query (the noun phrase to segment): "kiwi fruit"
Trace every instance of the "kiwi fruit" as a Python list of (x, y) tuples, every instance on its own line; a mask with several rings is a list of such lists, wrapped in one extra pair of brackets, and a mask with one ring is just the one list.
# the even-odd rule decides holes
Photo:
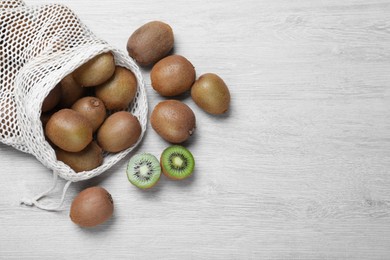
[(147, 153), (144, 153), (135, 155), (129, 160), (126, 171), (129, 182), (141, 189), (148, 189), (152, 187), (157, 183), (160, 178), (161, 174), (161, 168), (158, 159), (154, 155)]
[(134, 74), (129, 70), (125, 68), (117, 66), (115, 69), (114, 75), (106, 82), (96, 87), (95, 92), (96, 96), (101, 99), (104, 103), (107, 109), (112, 110), (121, 110), (127, 108), (135, 96), (137, 89), (137, 80)]
[(169, 97), (178, 95), (182, 94), (190, 89), (195, 80), (196, 74), (194, 67), (185, 57), (178, 55), (172, 55), (167, 57), (166, 57), (155, 64), (152, 69), (150, 74), (151, 80), (151, 84), (154, 90), (158, 92), (160, 95)]
[(58, 83), (49, 93), (44, 100), (41, 108), (42, 112), (46, 112), (54, 108), (59, 102), (61, 98), (61, 91), (60, 86)]
[(160, 162), (163, 173), (168, 177), (175, 180), (181, 180), (187, 178), (192, 175), (195, 166), (195, 162), (194, 158), (192, 154), (189, 150), (182, 146), (178, 145), (174, 145), (165, 149), (161, 155)]
[(181, 143), (187, 140), (193, 133), (195, 129), (196, 125), (196, 120), (194, 112), (187, 105), (180, 101), (176, 100), (165, 100), (156, 105), (152, 112), (151, 117), (151, 124), (154, 130), (164, 139), (169, 142), (174, 143)]
[(58, 105), (62, 108), (70, 108), (77, 100), (86, 95), (86, 89), (81, 87), (74, 79), (73, 75), (69, 74), (62, 79), (60, 83), (61, 95), (61, 99)]
[(73, 72), (73, 76), (76, 81), (83, 87), (91, 87), (99, 85), (103, 83), (109, 79), (114, 73), (115, 69), (115, 65), (114, 58), (111, 52), (106, 52), (108, 53), (103, 53), (96, 56), (78, 68)]
[(88, 119), (88, 120), (91, 124), (94, 132), (99, 128), (104, 121), (106, 117), (106, 109), (104, 103), (99, 99), (95, 97), (87, 96), (89, 97), (84, 97), (80, 99), (73, 104), (71, 108), (72, 109), (78, 112), (86, 118)]
[(102, 164), (103, 160), (103, 155), (102, 150), (93, 140), (86, 148), (79, 152), (68, 152), (58, 148), (55, 151), (57, 160), (64, 162), (66, 164), (76, 172), (88, 171), (96, 168)]
[(142, 130), (141, 126), (138, 120), (135, 116), (130, 113), (126, 111), (119, 111), (109, 116), (104, 122), (99, 129), (97, 133), (97, 139), (98, 143), (103, 150), (109, 152), (119, 152), (128, 148), (135, 144), (141, 136)]
[(129, 38), (127, 44), (127, 49), (128, 53), (136, 62), (142, 66), (147, 66), (153, 64), (167, 55), (173, 47), (174, 43), (174, 37), (172, 28), (167, 24), (163, 22), (159, 21), (152, 21), (145, 24), (136, 30)]
[(199, 77), (193, 85), (191, 89), (191, 96), (195, 103), (201, 108), (205, 111), (211, 114), (222, 114), (226, 112), (229, 108), (230, 102), (230, 93), (228, 88), (224, 81), (217, 75), (212, 73), (207, 73)]
[(85, 148), (93, 139), (93, 130), (91, 125), (88, 120), (78, 112), (70, 109), (62, 109), (52, 115), (48, 121), (45, 127), (45, 133), (48, 138), (52, 142), (57, 146), (62, 149), (69, 152), (79, 152)]
[(70, 210), (70, 217), (73, 222), (78, 225), (82, 227), (93, 227), (103, 223), (110, 219), (113, 214), (114, 209), (114, 205), (112, 197), (110, 193), (105, 189), (98, 186), (94, 186), (86, 189), (82, 191), (76, 196), (72, 202)]

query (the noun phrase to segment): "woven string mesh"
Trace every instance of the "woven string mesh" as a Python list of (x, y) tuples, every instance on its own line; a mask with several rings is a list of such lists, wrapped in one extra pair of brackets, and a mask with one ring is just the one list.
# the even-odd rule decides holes
[[(45, 166), (57, 172), (59, 176), (69, 181), (77, 181), (89, 179), (100, 174), (114, 165), (136, 147), (143, 136), (146, 129), (147, 117), (147, 102), (143, 79), (138, 67), (130, 57), (125, 53), (108, 45), (105, 41), (99, 39), (85, 26), (71, 10), (65, 6), (56, 4), (37, 6), (26, 6), (21, 0), (1, 0), (0, 6), (0, 141), (21, 151), (32, 154)], [(42, 102), (52, 89), (67, 75), (83, 64), (97, 55), (111, 50), (114, 55), (116, 65), (125, 67), (134, 73), (138, 82), (138, 88), (135, 98), (127, 109), (141, 121), (142, 133), (138, 143), (124, 151), (115, 154), (105, 153), (103, 164), (94, 170), (76, 173), (69, 167), (57, 159), (54, 150), (45, 139), (43, 128), (40, 118)]]

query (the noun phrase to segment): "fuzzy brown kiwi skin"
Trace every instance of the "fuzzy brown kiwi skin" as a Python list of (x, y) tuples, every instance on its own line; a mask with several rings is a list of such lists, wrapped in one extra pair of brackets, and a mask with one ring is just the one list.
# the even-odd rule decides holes
[(167, 24), (163, 22), (159, 21), (152, 21), (145, 24), (136, 30), (129, 38), (127, 44), (127, 49), (128, 53), (136, 62), (142, 66), (147, 66), (153, 64), (167, 55), (173, 47), (174, 43), (174, 37), (172, 28)]
[(151, 82), (153, 89), (159, 93), (160, 95), (168, 97), (177, 96), (184, 93), (190, 89), (195, 80), (196, 74), (194, 67), (186, 58), (180, 55), (170, 55), (161, 60), (154, 65), (151, 71), (150, 78), (151, 76)]
[(55, 149), (57, 160), (64, 162), (66, 164), (76, 172), (88, 171), (96, 168), (102, 164), (103, 160), (103, 154), (102, 150), (93, 140), (86, 148), (79, 152), (69, 152), (59, 149), (60, 148)]
[(97, 133), (97, 139), (98, 143), (103, 150), (109, 152), (113, 152), (113, 153), (122, 151), (130, 147), (136, 143), (140, 137), (142, 132), (141, 126), (138, 120), (135, 116), (130, 113), (126, 111), (120, 111), (111, 115), (107, 118), (99, 129)]
[(70, 109), (62, 109), (52, 115), (47, 123), (45, 127), (45, 133), (48, 138), (57, 146), (62, 149), (69, 152), (78, 152), (82, 150), (92, 141), (93, 137), (92, 135), (93, 131), (92, 127), (89, 121), (78, 112)]
[(176, 144), (181, 143), (185, 141), (194, 133), (196, 126), (196, 120), (194, 112), (187, 105), (180, 101), (176, 100), (165, 100), (156, 105), (151, 115), (151, 124), (153, 129), (164, 139), (169, 142)]
[(58, 105), (62, 108), (69, 108), (79, 99), (86, 95), (86, 89), (80, 86), (74, 79), (72, 74), (69, 74), (62, 79), (60, 83), (61, 89), (61, 99)]
[(74, 199), (71, 205), (70, 212), (70, 217), (73, 222), (78, 225), (82, 227), (93, 227), (103, 223), (110, 219), (113, 214), (114, 209), (114, 205), (113, 200), (111, 195), (108, 191), (101, 187), (95, 186), (86, 189), (80, 192)]
[(125, 68), (117, 66), (115, 70), (114, 74), (109, 80), (95, 88), (95, 93), (97, 97), (101, 99), (104, 103), (107, 109), (116, 111), (126, 109), (134, 98), (137, 90), (137, 80), (134, 74), (129, 70)]
[(61, 92), (60, 85), (57, 84), (49, 93), (44, 100), (42, 104), (42, 109), (41, 107), (42, 112), (46, 112), (54, 108), (59, 102), (61, 98)]
[(115, 64), (113, 54), (109, 52), (107, 53), (103, 53), (96, 56), (78, 68), (72, 73), (75, 80), (79, 84), (83, 87), (93, 87), (102, 84), (108, 80), (114, 73), (115, 69)]
[(206, 73), (199, 77), (193, 85), (191, 89), (191, 96), (195, 103), (201, 108), (205, 111), (211, 114), (222, 114), (229, 110), (230, 102), (230, 93), (228, 88), (224, 81), (217, 75), (212, 73)]
[(94, 132), (99, 128), (104, 121), (107, 115), (106, 110), (106, 108), (103, 102), (99, 99), (95, 97), (87, 96), (89, 97), (84, 97), (80, 99), (73, 104), (71, 108), (76, 111), (78, 112), (86, 118), (88, 119), (92, 126)]

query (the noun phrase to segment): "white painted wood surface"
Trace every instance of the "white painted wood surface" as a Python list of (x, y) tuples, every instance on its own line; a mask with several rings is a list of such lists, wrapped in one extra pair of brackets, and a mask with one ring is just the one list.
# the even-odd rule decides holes
[[(71, 7), (96, 34), (113, 45), (124, 49), (128, 36), (139, 26), (151, 20), (164, 20), (172, 26), (176, 35), (175, 52), (185, 56), (195, 65), (198, 74), (214, 72), (222, 76), (230, 87), (232, 98), (231, 110), (227, 115), (218, 117), (209, 115), (200, 110), (189, 97), (181, 99), (197, 113), (198, 131), (186, 145), (194, 154), (197, 164), (193, 178), (180, 182), (169, 181), (164, 177), (154, 190), (140, 191), (128, 183), (124, 172), (128, 157), (103, 175), (88, 182), (73, 184), (68, 192), (64, 211), (55, 213), (18, 205), (19, 198), (44, 191), (51, 183), (50, 172), (32, 157), (0, 143), (0, 259), (288, 259), (390, 259), (390, 1), (380, 0), (301, 0), (187, 1), (113, 0), (109, 1), (73, 0), (26, 0), (27, 4), (62, 3)], [(115, 203), (115, 215), (109, 222), (96, 229), (82, 229), (73, 224), (68, 217), (71, 200), (82, 188), (100, 184), (112, 193)], [(150, 127), (137, 152), (150, 152), (158, 156), (167, 145)], [(151, 109), (162, 99), (150, 87), (149, 71), (143, 70)]]

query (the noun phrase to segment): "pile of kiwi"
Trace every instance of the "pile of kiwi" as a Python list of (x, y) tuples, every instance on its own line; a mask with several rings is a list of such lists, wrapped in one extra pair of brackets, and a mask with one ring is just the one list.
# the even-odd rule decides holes
[[(42, 106), (42, 120), (48, 140), (56, 150), (57, 159), (63, 161), (77, 172), (93, 169), (101, 164), (103, 151), (116, 153), (130, 147), (138, 141), (141, 133), (141, 127), (136, 117), (125, 111), (134, 97), (137, 89), (137, 82), (131, 71), (114, 65), (113, 54), (105, 53), (94, 58), (63, 79), (59, 85), (51, 91)], [(173, 29), (167, 24), (160, 21), (152, 21), (138, 28), (128, 39), (127, 48), (129, 54), (140, 66), (153, 66), (150, 75), (152, 88), (162, 96), (168, 98), (156, 105), (151, 114), (151, 124), (156, 133), (171, 144), (161, 154), (159, 160), (151, 153), (139, 153), (131, 157), (127, 165), (126, 171), (129, 182), (141, 189), (150, 189), (157, 184), (162, 174), (173, 180), (182, 180), (192, 176), (195, 166), (194, 155), (183, 144), (194, 133), (196, 126), (196, 117), (192, 109), (182, 101), (173, 98), (191, 90), (191, 97), (200, 108), (211, 114), (224, 114), (230, 107), (230, 92), (224, 81), (217, 74), (207, 73), (196, 79), (196, 71), (191, 62), (181, 55), (171, 53), (174, 43)], [(72, 203), (70, 215), (73, 222), (83, 227), (90, 227), (101, 224), (110, 218), (113, 213), (113, 199), (107, 191), (100, 187), (92, 187), (81, 192)]]
[(181, 100), (173, 99), (191, 90), (191, 97), (200, 108), (211, 114), (222, 114), (228, 111), (230, 103), (230, 92), (224, 81), (217, 75), (213, 73), (207, 73), (196, 79), (196, 72), (192, 63), (183, 56), (176, 54), (170, 54), (174, 46), (174, 35), (171, 26), (161, 21), (152, 21), (138, 28), (128, 39), (127, 48), (129, 54), (140, 66), (152, 66), (150, 75), (152, 88), (162, 96), (168, 98), (156, 105), (151, 114), (151, 125), (158, 135), (170, 143), (174, 144), (163, 151), (159, 162), (156, 157), (148, 153), (138, 154), (130, 159), (127, 169), (127, 175), (130, 182), (140, 188), (145, 189), (153, 187), (159, 179), (162, 171), (169, 178), (179, 180), (187, 178), (192, 174), (195, 164), (194, 157), (188, 149), (181, 145), (194, 133), (196, 126), (196, 116), (192, 109)]
[(126, 68), (115, 65), (114, 56), (110, 51), (96, 56), (62, 79), (60, 83), (53, 88), (42, 103), (41, 119), (46, 138), (56, 152), (57, 159), (65, 163), (76, 172), (80, 172), (92, 170), (100, 166), (103, 162), (103, 152), (116, 153), (124, 150), (134, 145), (140, 137), (142, 131), (141, 126), (137, 118), (126, 110), (134, 99), (137, 91), (137, 81), (135, 75)]
[(188, 139), (194, 132), (196, 124), (195, 115), (191, 108), (181, 101), (172, 99), (183, 94), (188, 91), (191, 91), (191, 97), (198, 106), (205, 111), (211, 114), (222, 114), (228, 111), (230, 103), (230, 93), (228, 88), (223, 79), (213, 73), (207, 73), (202, 75), (196, 80), (196, 72), (193, 65), (189, 60), (182, 56), (177, 54), (170, 54), (174, 46), (174, 35), (171, 26), (161, 21), (153, 21), (143, 25), (135, 31), (129, 38), (127, 44), (127, 49), (130, 56), (142, 66), (152, 66), (150, 75), (152, 88), (162, 96), (170, 99), (163, 101), (156, 105), (151, 114), (151, 124), (154, 130), (164, 139), (169, 142), (177, 144), (182, 143)]

